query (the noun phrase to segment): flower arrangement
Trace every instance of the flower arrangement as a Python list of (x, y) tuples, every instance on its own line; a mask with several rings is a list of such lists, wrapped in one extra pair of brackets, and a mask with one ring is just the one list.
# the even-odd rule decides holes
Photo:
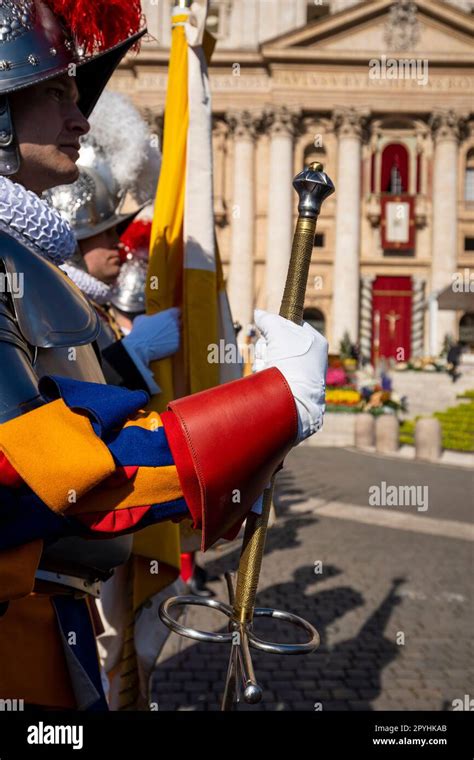
[(406, 397), (401, 397), (390, 389), (385, 388), (377, 383), (370, 386), (364, 386), (359, 390), (353, 385), (349, 385), (337, 387), (327, 387), (326, 394), (326, 409), (330, 412), (342, 411), (347, 412), (369, 412), (374, 415), (390, 413), (396, 413), (400, 411), (407, 411), (407, 404)]
[(368, 365), (356, 371), (351, 371), (345, 363), (331, 361), (326, 376), (327, 389), (326, 394), (326, 408), (328, 412), (369, 412), (374, 415), (390, 413), (395, 414), (400, 411), (407, 411), (406, 399), (393, 392), (391, 379), (386, 372), (376, 373), (372, 366)]
[(326, 378), (326, 383), (328, 387), (333, 387), (335, 388), (344, 386), (347, 382), (347, 376), (345, 370), (341, 367), (333, 367), (329, 366), (327, 371)]
[(361, 401), (361, 396), (360, 392), (350, 387), (346, 388), (328, 388), (326, 394), (326, 404), (329, 410), (334, 406), (353, 407), (359, 405)]
[(383, 390), (382, 388), (376, 387), (367, 399), (362, 410), (376, 415), (388, 413), (395, 413), (399, 411), (407, 411), (407, 402), (406, 397), (401, 397), (391, 390)]

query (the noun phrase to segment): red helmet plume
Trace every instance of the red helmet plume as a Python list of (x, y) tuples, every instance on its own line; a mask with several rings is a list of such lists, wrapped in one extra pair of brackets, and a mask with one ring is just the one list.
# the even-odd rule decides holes
[(142, 13), (140, 0), (45, 0), (48, 6), (75, 38), (77, 43), (83, 50), (86, 55), (106, 50), (121, 42), (139, 31), (142, 25)]
[(123, 254), (125, 259), (130, 252), (133, 255), (140, 252), (140, 258), (147, 258), (150, 244), (151, 231), (152, 225), (151, 221), (145, 220), (134, 220), (127, 228), (121, 236), (121, 242), (124, 247)]

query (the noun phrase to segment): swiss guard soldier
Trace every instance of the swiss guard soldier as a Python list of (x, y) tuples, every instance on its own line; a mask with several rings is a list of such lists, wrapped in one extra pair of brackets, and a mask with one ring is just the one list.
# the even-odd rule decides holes
[(292, 446), (318, 430), (322, 424), (327, 342), (308, 325), (299, 327), (277, 316), (257, 311), (256, 320), (267, 346), (264, 369), (252, 376), (173, 402), (162, 415), (144, 411), (149, 394), (106, 385), (95, 348), (99, 319), (84, 297), (57, 266), (73, 255), (76, 245), (71, 229), (39, 196), (50, 187), (76, 181), (79, 139), (88, 129), (87, 118), (120, 59), (144, 34), (137, 0), (80, 2), (69, 0), (3, 0), (0, 8), (0, 254), (2, 291), (0, 301), (0, 599), (0, 699), (23, 699), (28, 706), (64, 709), (106, 709), (95, 645), (93, 596), (98, 594), (100, 582), (129, 557), (131, 533), (160, 520), (191, 518), (202, 531), (203, 551), (221, 537), (234, 538), (246, 516)]
[[(180, 345), (179, 308), (171, 308), (150, 316), (145, 315), (145, 295), (150, 223), (133, 219), (151, 201), (157, 184), (161, 157), (158, 149), (153, 148), (149, 128), (133, 105), (122, 96), (112, 92), (104, 92), (91, 120), (91, 130), (83, 141), (78, 166), (81, 175), (75, 183), (56, 187), (46, 193), (47, 200), (70, 224), (77, 242), (76, 255), (61, 267), (88, 299), (99, 316), (100, 330), (97, 340), (106, 382), (133, 390), (142, 389), (152, 394), (160, 391), (148, 363), (173, 354)], [(179, 536), (179, 526), (160, 525), (145, 540), (146, 558), (133, 546), (131, 558), (102, 587), (97, 605), (103, 630), (98, 640), (98, 649), (104, 670), (109, 678), (108, 701), (110, 709), (149, 704), (148, 687), (150, 672), (169, 633), (156, 612), (160, 602), (185, 588), (173, 581), (173, 574), (163, 569), (171, 557), (178, 564), (179, 555), (175, 537)], [(130, 671), (128, 649), (124, 649), (125, 634), (132, 618), (133, 625), (134, 657), (136, 671), (126, 684), (140, 683), (140, 693), (131, 687), (125, 690), (119, 674)], [(134, 152), (121, 150), (122, 129), (129, 129), (137, 143)], [(126, 213), (122, 211), (124, 199), (139, 205), (135, 211)], [(161, 573), (150, 575), (150, 567), (152, 558)], [(120, 241), (124, 233), (127, 244)]]
[[(73, 185), (56, 187), (47, 194), (47, 200), (70, 222), (79, 248), (72, 260), (61, 267), (88, 298), (99, 317), (100, 330), (97, 340), (101, 353), (104, 375), (108, 383), (124, 386), (132, 390), (141, 389), (153, 394), (160, 390), (149, 367), (150, 363), (174, 354), (179, 348), (179, 308), (171, 308), (154, 315), (145, 316), (145, 289), (147, 268), (145, 262), (129, 260), (120, 266), (119, 246), (121, 237), (138, 212), (124, 214), (117, 211), (117, 201), (98, 169), (79, 165), (80, 177)], [(141, 289), (139, 296), (142, 307), (136, 309), (138, 319), (125, 336), (115, 317), (112, 307), (112, 297), (118, 303), (126, 294), (125, 288), (134, 274)], [(113, 288), (118, 275), (121, 288)], [(90, 256), (94, 256), (92, 268), (88, 261)]]

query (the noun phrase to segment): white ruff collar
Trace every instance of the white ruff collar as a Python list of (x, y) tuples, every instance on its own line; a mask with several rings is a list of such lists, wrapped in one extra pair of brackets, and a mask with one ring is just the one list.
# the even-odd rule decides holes
[(104, 283), (88, 273), (70, 264), (66, 263), (60, 266), (60, 269), (64, 271), (81, 291), (88, 297), (100, 305), (109, 301), (109, 296), (111, 287)]
[(68, 223), (61, 217), (59, 213), (33, 192), (26, 190), (22, 185), (13, 182), (4, 176), (0, 176), (0, 228), (53, 263), (58, 265), (69, 259), (74, 253), (76, 246), (75, 237)]

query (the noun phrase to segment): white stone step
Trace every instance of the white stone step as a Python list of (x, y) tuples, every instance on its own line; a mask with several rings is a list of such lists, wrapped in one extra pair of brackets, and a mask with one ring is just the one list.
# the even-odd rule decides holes
[(429, 415), (436, 411), (440, 411), (462, 402), (455, 397), (465, 391), (474, 389), (474, 368), (468, 365), (463, 365), (459, 369), (462, 373), (461, 377), (454, 383), (448, 373), (408, 371), (404, 372), (392, 372), (391, 374), (394, 391), (401, 396), (408, 396), (408, 417), (413, 417), (419, 415)]

